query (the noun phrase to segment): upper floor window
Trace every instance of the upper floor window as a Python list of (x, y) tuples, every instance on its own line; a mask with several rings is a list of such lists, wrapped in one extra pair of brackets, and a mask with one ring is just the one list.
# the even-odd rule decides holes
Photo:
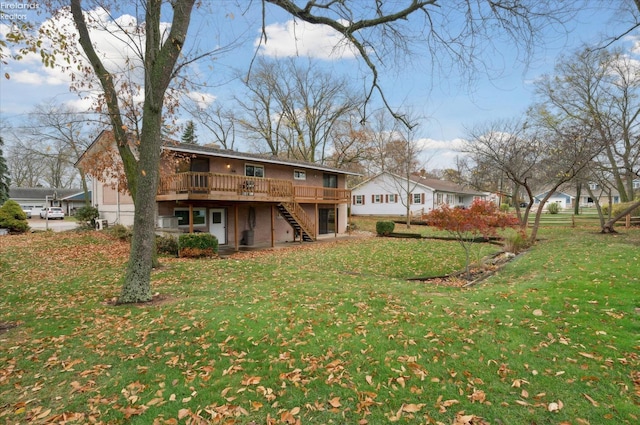
[(293, 173), (294, 179), (297, 180), (306, 180), (306, 171), (300, 170), (294, 170)]
[(264, 166), (259, 165), (245, 164), (245, 176), (260, 177), (264, 177), (265, 173), (264, 172)]
[(337, 188), (338, 186), (338, 180), (337, 175), (333, 174), (329, 174), (325, 173), (324, 175), (323, 173), (323, 187), (328, 188)]
[(354, 204), (357, 205), (364, 205), (365, 200), (365, 196), (363, 195), (354, 195)]
[(389, 194), (388, 197), (388, 202), (391, 203), (397, 203), (398, 201), (398, 195), (396, 194)]
[(372, 195), (372, 202), (375, 203), (382, 203), (383, 196), (381, 195)]

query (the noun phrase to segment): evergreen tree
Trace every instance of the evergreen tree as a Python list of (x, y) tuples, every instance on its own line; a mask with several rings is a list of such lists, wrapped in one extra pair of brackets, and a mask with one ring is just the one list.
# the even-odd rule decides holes
[(4, 157), (2, 148), (4, 143), (0, 136), (0, 205), (2, 205), (5, 201), (9, 199), (9, 192), (10, 180), (8, 167), (6, 161)]
[(195, 133), (195, 126), (194, 122), (191, 120), (189, 121), (188, 121), (184, 132), (181, 138), (182, 142), (184, 143), (191, 144), (198, 144), (197, 140), (197, 136)]

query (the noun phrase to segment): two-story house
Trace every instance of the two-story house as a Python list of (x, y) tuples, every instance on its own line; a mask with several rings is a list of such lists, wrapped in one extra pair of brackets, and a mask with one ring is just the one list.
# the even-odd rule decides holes
[[(184, 232), (209, 232), (217, 237), (220, 244), (232, 246), (266, 244), (289, 241), (314, 241), (321, 235), (336, 235), (347, 231), (348, 214), (351, 192), (346, 187), (346, 176), (353, 173), (317, 164), (288, 160), (268, 155), (245, 153), (208, 146), (169, 142), (164, 144), (156, 207), (159, 227), (172, 227)], [(111, 223), (132, 224), (134, 209), (131, 197), (120, 189), (112, 171), (101, 170), (93, 179), (94, 202), (100, 211), (101, 217)], [(114, 144), (111, 132), (104, 131), (85, 152), (77, 165), (91, 174), (90, 166), (97, 161), (90, 159)]]

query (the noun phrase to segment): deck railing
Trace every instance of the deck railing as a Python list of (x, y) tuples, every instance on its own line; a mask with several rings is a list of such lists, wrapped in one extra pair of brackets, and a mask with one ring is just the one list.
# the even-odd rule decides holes
[(287, 198), (293, 201), (333, 201), (337, 203), (349, 202), (351, 190), (341, 189), (293, 185), (292, 181), (285, 180), (201, 172), (184, 172), (161, 177), (158, 189), (158, 195), (187, 194), (207, 194), (214, 198), (216, 193), (225, 194), (235, 194), (239, 196), (260, 196), (264, 198)]

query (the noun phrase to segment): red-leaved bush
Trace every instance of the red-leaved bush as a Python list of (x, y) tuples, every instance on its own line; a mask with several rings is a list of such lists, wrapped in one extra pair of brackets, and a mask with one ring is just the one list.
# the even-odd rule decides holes
[(488, 238), (496, 235), (499, 229), (514, 228), (520, 224), (518, 218), (508, 213), (501, 211), (492, 201), (476, 200), (467, 208), (451, 207), (446, 203), (428, 213), (423, 217), (429, 225), (448, 232), (461, 244), (466, 254), (466, 266), (467, 276), (470, 276), (470, 245), (478, 237)]

